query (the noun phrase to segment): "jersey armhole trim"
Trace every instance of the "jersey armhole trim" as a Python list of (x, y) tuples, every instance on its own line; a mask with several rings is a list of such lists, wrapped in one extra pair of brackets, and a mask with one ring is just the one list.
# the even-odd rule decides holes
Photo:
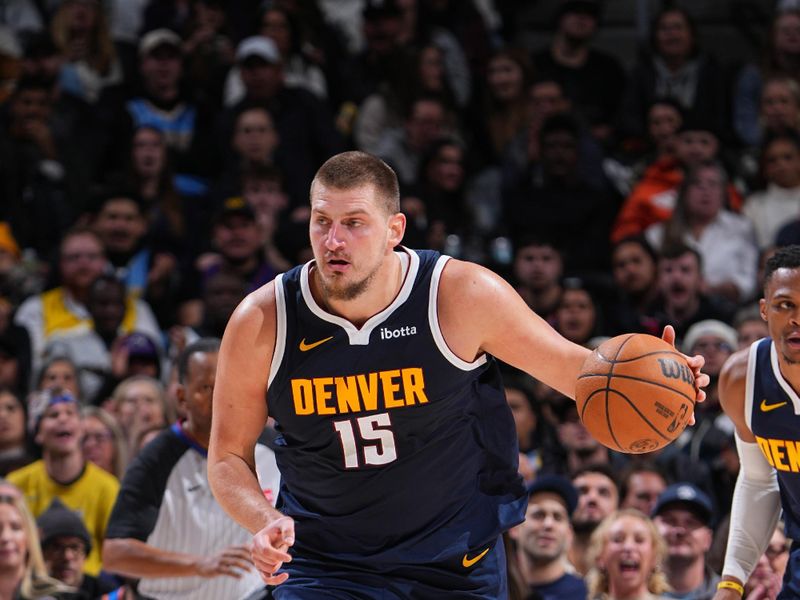
[(752, 433), (752, 426), (753, 394), (754, 394), (758, 347), (760, 340), (752, 343), (749, 351), (746, 375), (746, 388), (745, 392), (744, 413), (746, 424)]
[(454, 366), (464, 371), (468, 371), (473, 370), (487, 362), (487, 358), (485, 353), (481, 355), (473, 362), (469, 362), (465, 361), (459, 357), (450, 349), (445, 340), (441, 331), (438, 315), (438, 291), (441, 274), (447, 262), (452, 257), (446, 256), (440, 256), (437, 261), (431, 277), (428, 310), (429, 325), (433, 338), (440, 353)]
[(285, 350), (286, 334), (286, 308), (285, 295), (283, 281), (283, 274), (279, 274), (274, 280), (274, 284), (276, 312), (276, 334), (275, 345), (270, 366), (268, 382), (267, 388), (269, 388), (278, 372), (282, 362)]

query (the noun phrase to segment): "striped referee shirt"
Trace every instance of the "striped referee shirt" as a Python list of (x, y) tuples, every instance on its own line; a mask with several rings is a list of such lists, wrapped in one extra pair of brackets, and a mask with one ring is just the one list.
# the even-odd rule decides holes
[[(163, 550), (211, 557), (230, 545), (243, 545), (251, 542), (253, 536), (228, 516), (216, 501), (211, 491), (207, 477), (207, 451), (184, 433), (179, 424), (175, 424), (148, 444), (133, 461), (125, 474), (108, 526), (106, 538), (133, 538)], [(141, 579), (138, 588), (142, 595), (160, 600), (237, 600), (247, 596), (264, 585), (256, 571), (252, 570), (238, 579), (226, 576), (211, 578), (193, 577)], [(272, 500), (277, 494), (280, 477), (272, 450), (258, 443), (255, 454), (258, 477), (265, 495)]]

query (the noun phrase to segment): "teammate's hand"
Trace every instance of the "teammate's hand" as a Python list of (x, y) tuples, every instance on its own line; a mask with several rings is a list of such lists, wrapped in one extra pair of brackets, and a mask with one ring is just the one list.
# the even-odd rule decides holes
[(219, 554), (200, 560), (197, 565), (198, 575), (205, 578), (212, 578), (220, 576), (230, 576), (238, 579), (241, 578), (243, 573), (252, 570), (253, 564), (249, 546), (232, 546), (225, 549)]
[(252, 549), (252, 560), (259, 572), (264, 583), (268, 585), (279, 585), (288, 579), (288, 573), (275, 574), (280, 568), (284, 562), (289, 562), (293, 559), (287, 551), (289, 547), (293, 545), (295, 533), (293, 520), (286, 515), (274, 520), (254, 535)]
[[(696, 402), (703, 402), (706, 397), (706, 392), (702, 389), (709, 385), (710, 379), (708, 375), (702, 372), (705, 360), (703, 356), (699, 355), (689, 356), (682, 353), (693, 372), (695, 389), (696, 389)], [(662, 339), (668, 343), (675, 347), (675, 329), (670, 325), (666, 325), (662, 334)], [(691, 414), (688, 425), (695, 425), (695, 420), (694, 413)]]

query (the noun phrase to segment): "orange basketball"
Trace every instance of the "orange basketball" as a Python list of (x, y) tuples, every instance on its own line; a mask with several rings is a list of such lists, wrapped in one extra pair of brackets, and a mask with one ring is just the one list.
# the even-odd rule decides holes
[(576, 398), (578, 414), (589, 432), (600, 442), (611, 449), (634, 454), (653, 451), (668, 444), (680, 435), (693, 412), (696, 396), (693, 373), (682, 354), (662, 339), (647, 334), (625, 334), (608, 340), (597, 347), (584, 363), (576, 387)]

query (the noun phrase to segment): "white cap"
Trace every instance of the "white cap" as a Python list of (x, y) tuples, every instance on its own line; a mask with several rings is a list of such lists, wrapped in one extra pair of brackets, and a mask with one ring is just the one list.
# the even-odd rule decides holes
[(236, 61), (240, 62), (250, 57), (254, 56), (259, 57), (272, 64), (279, 64), (281, 60), (280, 54), (274, 41), (267, 37), (263, 36), (252, 36), (243, 40), (236, 49)]
[(690, 354), (693, 347), (701, 337), (708, 336), (714, 336), (722, 340), (729, 345), (735, 350), (738, 344), (738, 338), (736, 330), (732, 327), (721, 321), (712, 319), (707, 319), (693, 324), (687, 331), (682, 345), (685, 353)]
[(0, 25), (0, 54), (14, 58), (20, 58), (24, 55), (20, 44), (13, 29), (4, 25)]
[(180, 36), (171, 30), (164, 28), (151, 30), (141, 38), (138, 49), (139, 55), (142, 56), (147, 55), (158, 47), (164, 45), (172, 46), (180, 51), (182, 43)]

